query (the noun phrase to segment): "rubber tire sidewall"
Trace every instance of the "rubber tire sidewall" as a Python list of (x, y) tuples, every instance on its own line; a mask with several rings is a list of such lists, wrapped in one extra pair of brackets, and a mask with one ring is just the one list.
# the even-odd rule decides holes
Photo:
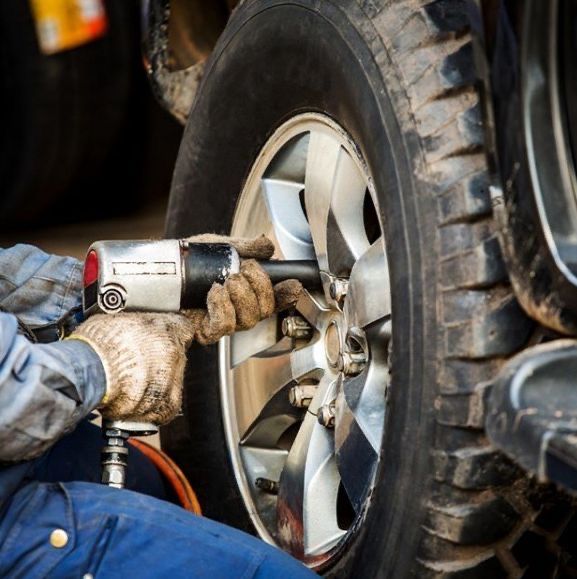
[[(364, 524), (330, 573), (345, 577), (354, 569), (355, 576), (400, 576), (410, 573), (416, 558), (432, 475), (431, 454), (434, 435), (434, 409), (437, 349), (436, 265), (435, 207), (432, 196), (421, 190), (417, 175), (423, 163), (419, 140), (412, 128), (408, 102), (381, 41), (368, 18), (356, 2), (266, 0), (245, 3), (234, 14), (213, 54), (184, 134), (174, 176), (167, 222), (167, 237), (181, 237), (205, 231), (229, 232), (238, 194), (257, 155), (272, 131), (291, 117), (301, 112), (316, 111), (333, 117), (355, 140), (375, 182), (381, 219), (384, 225), (392, 283), (394, 340), (392, 385), (389, 395), (381, 467), (377, 476), (377, 487)], [(163, 431), (163, 443), (186, 471), (199, 495), (206, 515), (249, 531), (252, 527), (238, 492), (227, 452), (218, 391), (218, 356), (217, 349), (192, 348), (186, 381), (184, 416)]]

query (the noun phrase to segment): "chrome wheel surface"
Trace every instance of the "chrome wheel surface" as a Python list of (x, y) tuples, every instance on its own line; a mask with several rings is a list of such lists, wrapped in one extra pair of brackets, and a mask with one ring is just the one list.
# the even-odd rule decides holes
[(267, 142), (254, 164), (238, 202), (233, 225), (232, 235), (251, 237), (265, 233), (275, 241), (278, 259), (318, 259), (323, 282), (323, 291), (305, 293), (293, 312), (284, 312), (220, 343), (221, 400), (227, 440), (237, 482), (252, 520), (261, 537), (315, 567), (335, 556), (348, 537), (358, 528), (369, 505), (379, 463), (390, 375), (391, 307), (389, 272), (379, 208), (369, 173), (353, 141), (339, 125), (324, 115), (310, 113), (296, 116), (280, 127)]

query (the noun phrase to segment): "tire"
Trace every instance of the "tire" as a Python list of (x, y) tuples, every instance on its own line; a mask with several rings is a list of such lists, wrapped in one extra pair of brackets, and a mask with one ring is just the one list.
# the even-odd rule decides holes
[[(492, 215), (483, 126), (468, 13), (460, 0), (415, 1), (247, 0), (235, 11), (212, 56), (185, 131), (175, 171), (167, 219), (167, 236), (180, 237), (208, 230), (226, 233), (232, 224), (238, 195), (258, 154), (276, 127), (303, 111), (319, 112), (336, 120), (355, 141), (373, 176), (385, 234), (391, 278), (393, 328), (392, 373), (380, 468), (364, 521), (335, 556), (316, 569), (330, 577), (435, 577), (458, 578), (521, 576), (548, 577), (568, 571), (569, 556), (552, 540), (565, 528), (564, 547), (572, 543), (571, 505), (550, 489), (538, 488), (489, 444), (484, 432), (484, 401), (488, 385), (505, 360), (524, 348), (535, 328), (519, 307), (507, 280)], [(223, 425), (217, 349), (191, 349), (182, 416), (162, 431), (162, 444), (188, 474), (207, 516), (255, 532), (235, 480)]]
[[(19, 220), (29, 221), (40, 216), (58, 200), (66, 198), (55, 217), (62, 219), (64, 213), (72, 205), (76, 206), (79, 192), (89, 198), (94, 194), (99, 203), (84, 204), (83, 215), (91, 207), (107, 206), (109, 199), (122, 200), (127, 186), (121, 176), (131, 172), (129, 153), (138, 148), (141, 139), (126, 139), (122, 135), (137, 128), (138, 97), (135, 92), (136, 77), (140, 64), (138, 32), (138, 4), (130, 0), (105, 3), (109, 25), (105, 36), (81, 46), (52, 55), (43, 55), (39, 49), (30, 3), (10, 0), (0, 5), (0, 70), (2, 81), (2, 135), (0, 139), (0, 180), (2, 187), (0, 198), (0, 220), (4, 226), (12, 226)], [(111, 197), (106, 196), (111, 189), (115, 189)], [(110, 181), (119, 183), (118, 190)]]

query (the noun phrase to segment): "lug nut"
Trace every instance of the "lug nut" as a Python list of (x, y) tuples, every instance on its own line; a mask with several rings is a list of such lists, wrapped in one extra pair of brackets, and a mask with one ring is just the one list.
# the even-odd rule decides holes
[(260, 477), (255, 480), (255, 486), (264, 492), (269, 493), (267, 494), (277, 495), (279, 490), (279, 483), (270, 479)]
[(310, 384), (305, 384), (292, 387), (289, 391), (289, 401), (292, 406), (299, 408), (307, 408), (312, 400), (316, 392), (317, 386)]
[(367, 358), (365, 352), (357, 352), (345, 351), (342, 356), (342, 372), (347, 376), (355, 376), (361, 373), (365, 366), (367, 362)]
[(362, 372), (368, 361), (368, 348), (366, 336), (362, 329), (355, 327), (348, 328), (348, 330), (345, 342), (345, 347), (341, 359), (341, 370), (345, 376), (356, 376)]
[(346, 296), (348, 289), (348, 280), (338, 279), (338, 278), (330, 283), (329, 290), (330, 297), (337, 302), (342, 300)]
[(335, 422), (335, 402), (330, 403), (322, 406), (318, 409), (317, 419), (319, 423), (327, 428), (334, 428)]
[(285, 336), (296, 339), (309, 339), (312, 333), (312, 328), (301, 316), (288, 316), (282, 320), (282, 332)]

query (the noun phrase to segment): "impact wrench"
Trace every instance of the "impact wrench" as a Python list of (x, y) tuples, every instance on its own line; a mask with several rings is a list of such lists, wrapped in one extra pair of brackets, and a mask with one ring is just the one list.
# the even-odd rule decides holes
[[(205, 307), (207, 295), (214, 282), (223, 284), (229, 276), (240, 271), (240, 258), (236, 250), (230, 245), (221, 243), (191, 243), (185, 240), (161, 240), (157, 241), (98, 241), (89, 248), (84, 266), (83, 306), (85, 317), (98, 313), (114, 314), (122, 311), (153, 312), (177, 312), (188, 309)], [(128, 437), (133, 436), (144, 436), (156, 433), (159, 429), (155, 424), (123, 421), (103, 421), (103, 432), (106, 442), (102, 452), (102, 483), (112, 487), (124, 488), (128, 455)], [(289, 279), (298, 279), (307, 290), (322, 286), (317, 261), (301, 260), (291, 261), (257, 260), (274, 284)]]

